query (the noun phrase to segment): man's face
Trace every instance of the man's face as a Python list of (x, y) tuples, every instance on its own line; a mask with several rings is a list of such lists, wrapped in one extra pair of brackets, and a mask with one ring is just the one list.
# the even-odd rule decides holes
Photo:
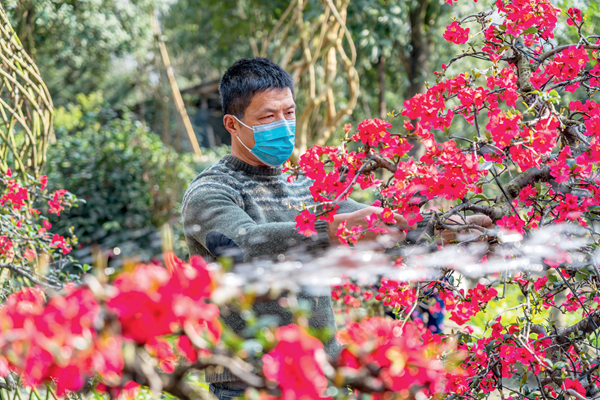
[[(255, 94), (250, 104), (244, 112), (244, 118), (240, 120), (250, 127), (267, 124), (285, 119), (292, 120), (296, 118), (295, 113), (296, 104), (295, 104), (291, 90), (289, 88), (269, 90)], [(238, 136), (241, 140), (248, 148), (252, 149), (255, 144), (254, 132), (237, 121), (231, 116), (227, 115), (224, 119), (225, 126), (233, 136)], [(236, 155), (234, 151), (241, 152), (244, 154), (244, 158), (250, 158), (257, 161), (260, 165), (264, 165), (259, 161), (247, 150), (233, 139), (232, 144), (232, 154)]]

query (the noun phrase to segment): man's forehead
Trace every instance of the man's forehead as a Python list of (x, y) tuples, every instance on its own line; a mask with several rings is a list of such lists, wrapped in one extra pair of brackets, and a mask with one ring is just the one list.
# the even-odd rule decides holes
[(262, 92), (256, 93), (253, 98), (248, 108), (258, 112), (267, 111), (279, 111), (283, 109), (295, 108), (296, 107), (292, 93), (288, 87), (283, 89), (272, 89)]

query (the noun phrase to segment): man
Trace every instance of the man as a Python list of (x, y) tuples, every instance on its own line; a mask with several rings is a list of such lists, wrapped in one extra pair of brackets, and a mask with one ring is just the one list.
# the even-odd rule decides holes
[[(368, 227), (366, 217), (374, 213), (380, 213), (383, 209), (367, 206), (351, 200), (338, 203), (340, 207), (332, 224), (321, 220), (315, 223), (316, 235), (307, 238), (296, 231), (294, 219), (298, 213), (291, 205), (298, 206), (303, 203), (313, 203), (309, 188), (312, 182), (304, 177), (289, 183), (279, 167), (293, 154), (296, 110), (292, 77), (278, 65), (265, 58), (240, 59), (230, 67), (224, 75), (219, 86), (222, 104), (224, 125), (232, 137), (231, 153), (196, 177), (189, 186), (183, 199), (182, 214), (186, 237), (191, 255), (211, 256), (209, 249), (214, 248), (214, 239), (240, 248), (245, 261), (263, 258), (284, 258), (287, 251), (293, 248), (301, 248), (309, 253), (339, 244), (336, 232), (340, 222), (347, 221), (348, 227), (359, 226)], [(330, 296), (315, 297), (303, 292), (298, 297), (311, 303), (312, 315), (309, 321), (310, 326), (335, 332), (334, 316)], [(207, 374), (206, 378), (211, 384), (211, 391), (221, 399), (238, 397), (245, 386), (226, 370), (223, 374)], [(276, 302), (267, 301), (254, 305), (257, 315), (277, 315), (282, 326), (291, 322), (291, 315)], [(396, 226), (382, 226), (399, 241), (403, 241), (410, 227), (400, 215), (396, 215)], [(239, 333), (244, 329), (244, 321), (234, 312), (224, 318), (227, 324)], [(339, 349), (339, 344), (332, 340), (325, 344), (325, 351), (334, 358)], [(376, 239), (376, 233), (368, 233), (363, 241)]]

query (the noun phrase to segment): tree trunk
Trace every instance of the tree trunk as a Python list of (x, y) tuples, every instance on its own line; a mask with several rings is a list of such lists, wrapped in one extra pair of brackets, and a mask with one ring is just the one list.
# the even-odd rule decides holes
[(430, 37), (425, 33), (426, 20), (426, 12), (430, 2), (429, 0), (423, 0), (412, 3), (417, 5), (412, 7), (409, 13), (410, 24), (411, 28), (410, 37), (410, 55), (408, 61), (407, 70), (409, 82), (405, 95), (405, 99), (409, 99), (418, 93), (426, 92), (425, 79), (427, 73), (430, 69), (430, 60), (433, 42)]
[(385, 86), (386, 61), (380, 48), (380, 53), (378, 61), (378, 67), (379, 89), (378, 107), (379, 113), (379, 119), (385, 119), (386, 115)]
[[(406, 66), (409, 83), (405, 93), (405, 100), (412, 98), (415, 94), (426, 92), (425, 78), (430, 68), (430, 60), (433, 44), (431, 37), (426, 33), (427, 17), (427, 10), (431, 0), (422, 0), (413, 3), (409, 13), (410, 27), (410, 53), (406, 62)], [(410, 155), (418, 159), (424, 153), (424, 148), (420, 142), (410, 141), (414, 146), (409, 152)]]

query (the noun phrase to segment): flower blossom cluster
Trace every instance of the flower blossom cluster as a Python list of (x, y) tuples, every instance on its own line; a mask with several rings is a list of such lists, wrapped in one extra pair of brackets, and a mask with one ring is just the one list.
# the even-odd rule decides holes
[[(217, 350), (224, 329), (218, 307), (209, 300), (216, 287), (214, 272), (210, 271), (202, 258), (196, 256), (184, 263), (171, 254), (165, 254), (166, 268), (156, 263), (137, 265), (132, 271), (118, 274), (111, 285), (102, 286), (95, 280), (84, 286), (67, 285), (62, 294), (48, 295), (38, 288), (25, 288), (9, 296), (5, 305), (0, 311), (0, 377), (18, 373), (25, 385), (32, 387), (54, 383), (58, 397), (80, 391), (93, 380), (96, 389), (115, 396), (126, 393), (131, 394), (139, 387), (135, 380), (136, 368), (156, 368), (155, 373), (170, 374), (200, 362), (208, 363)], [(429, 395), (440, 394), (447, 371), (441, 360), (441, 338), (411, 323), (406, 324), (386, 318), (371, 318), (350, 324), (338, 334), (338, 341), (347, 346), (336, 360), (327, 360), (323, 343), (299, 325), (294, 324), (273, 328), (273, 336), (254, 371), (245, 371), (263, 375), (269, 383), (267, 387), (277, 387), (283, 399), (326, 398), (329, 389), (339, 379), (352, 383), (358, 374), (377, 366), (373, 380), (386, 391), (408, 394), (417, 390)], [(133, 362), (152, 359), (150, 366), (134, 367)], [(358, 285), (347, 284), (345, 290), (358, 291)], [(261, 398), (268, 399), (274, 397), (262, 390)], [(228, 332), (229, 341), (233, 338), (233, 332)]]
[(14, 176), (10, 169), (0, 176), (0, 214), (5, 218), (0, 226), (0, 254), (15, 265), (27, 265), (35, 260), (39, 253), (48, 253), (56, 257), (64, 256), (69, 253), (76, 242), (75, 238), (66, 238), (60, 235), (48, 232), (52, 227), (46, 216), (37, 207), (43, 208), (45, 204), (40, 202), (40, 199), (47, 199), (47, 213), (59, 215), (61, 210), (71, 206), (74, 200), (73, 196), (64, 189), (55, 190), (51, 195), (46, 195), (47, 183), (47, 176), (42, 176), (37, 180), (24, 183), (19, 176)]
[(434, 395), (442, 391), (444, 379), (447, 370), (441, 361), (440, 356), (443, 349), (440, 335), (432, 335), (430, 331), (423, 332), (412, 324), (404, 324), (400, 321), (377, 317), (364, 319), (360, 323), (352, 322), (344, 329), (337, 334), (338, 341), (345, 346), (340, 355), (339, 365), (346, 370), (350, 376), (362, 373), (368, 365), (377, 370), (377, 375), (374, 379), (376, 383), (381, 385), (386, 389), (376, 398), (386, 398), (384, 393), (389, 392), (399, 395), (402, 399), (410, 397), (410, 391), (419, 388), (426, 395)]
[[(25, 288), (9, 296), (5, 305), (0, 311), (0, 324), (2, 328), (0, 351), (0, 375), (5, 377), (11, 371), (20, 374), (25, 384), (34, 387), (55, 381), (57, 394), (61, 396), (69, 391), (80, 391), (89, 379), (97, 377), (101, 380), (100, 388), (106, 390), (113, 388), (119, 391), (126, 383), (123, 347), (132, 342), (146, 347), (150, 355), (155, 357), (165, 372), (173, 372), (177, 358), (170, 343), (164, 339), (165, 335), (176, 335), (176, 350), (182, 357), (194, 361), (201, 355), (210, 353), (209, 348), (199, 348), (191, 343), (214, 343), (219, 339), (221, 330), (218, 307), (205, 301), (212, 291), (213, 282), (202, 258), (194, 257), (186, 264), (173, 258), (172, 273), (160, 265), (138, 265), (133, 272), (119, 275), (106, 300), (86, 287), (66, 286), (66, 295), (56, 295), (47, 299), (43, 291), (37, 288)], [(121, 329), (100, 320), (106, 312), (116, 316)]]

